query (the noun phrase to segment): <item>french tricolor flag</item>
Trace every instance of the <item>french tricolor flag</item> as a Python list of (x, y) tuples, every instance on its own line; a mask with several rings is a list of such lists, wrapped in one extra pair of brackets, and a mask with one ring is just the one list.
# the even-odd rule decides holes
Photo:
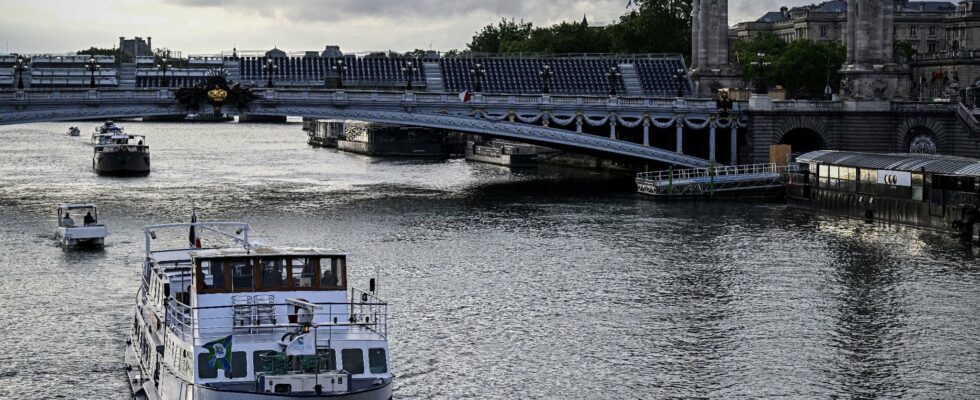
[(459, 94), (459, 97), (462, 103), (468, 103), (472, 100), (472, 96), (471, 92), (467, 90), (468, 91), (464, 91)]

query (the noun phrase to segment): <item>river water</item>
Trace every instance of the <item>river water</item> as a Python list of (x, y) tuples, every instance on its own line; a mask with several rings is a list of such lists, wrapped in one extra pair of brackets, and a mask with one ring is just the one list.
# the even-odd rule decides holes
[[(976, 251), (942, 234), (905, 227), (866, 224), (773, 204), (713, 202), (656, 203), (635, 196), (629, 182), (594, 173), (551, 170), (519, 172), (461, 161), (380, 160), (308, 147), (299, 125), (228, 124), (187, 125), (126, 122), (128, 132), (146, 134), (153, 151), (153, 172), (148, 178), (99, 178), (91, 172), (91, 149), (85, 137), (94, 123), (82, 123), (83, 139), (64, 136), (68, 123), (0, 127), (0, 372), (0, 399), (128, 399), (122, 358), (131, 323), (142, 252), (141, 226), (187, 220), (192, 205), (198, 205), (203, 220), (246, 220), (263, 242), (283, 245), (333, 247), (348, 250), (352, 284), (361, 288), (377, 273), (380, 296), (392, 303), (390, 326), (396, 399), (460, 398), (980, 398), (980, 271)], [(111, 234), (102, 252), (65, 252), (54, 244), (55, 204), (67, 201), (96, 201)]]

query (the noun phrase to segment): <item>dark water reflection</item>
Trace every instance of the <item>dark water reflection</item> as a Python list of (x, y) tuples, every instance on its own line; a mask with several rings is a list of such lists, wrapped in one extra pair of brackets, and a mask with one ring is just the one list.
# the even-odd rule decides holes
[[(974, 251), (940, 234), (819, 216), (781, 206), (752, 203), (654, 203), (634, 196), (628, 184), (586, 171), (573, 174), (550, 170), (516, 172), (458, 161), (386, 161), (308, 148), (297, 125), (186, 125), (124, 123), (128, 129), (149, 135), (155, 171), (146, 179), (103, 179), (90, 174), (90, 146), (62, 135), (66, 124), (41, 124), (0, 128), (0, 310), (0, 398), (127, 399), (121, 356), (130, 324), (142, 245), (140, 226), (186, 219), (191, 203), (200, 206), (206, 219), (249, 220), (257, 237), (267, 243), (341, 248), (350, 252), (351, 282), (363, 287), (369, 277), (381, 276), (380, 295), (392, 302), (391, 333), (397, 398), (980, 398), (980, 272)], [(71, 200), (97, 200), (111, 232), (103, 252), (63, 252), (49, 238), (54, 226), (53, 204)]]

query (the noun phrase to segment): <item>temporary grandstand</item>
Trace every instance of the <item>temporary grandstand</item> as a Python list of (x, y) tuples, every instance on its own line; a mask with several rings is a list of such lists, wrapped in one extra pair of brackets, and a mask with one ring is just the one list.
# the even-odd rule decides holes
[[(277, 87), (298, 88), (324, 87), (332, 79), (346, 89), (406, 89), (410, 78), (413, 90), (445, 92), (480, 91), (488, 93), (511, 94), (542, 94), (547, 89), (552, 94), (605, 95), (612, 93), (629, 96), (675, 97), (680, 91), (687, 95), (693, 94), (693, 85), (686, 75), (677, 73), (687, 69), (683, 57), (677, 54), (625, 55), (595, 54), (551, 55), (486, 55), (482, 54), (440, 55), (432, 51), (418, 57), (386, 52), (347, 54), (336, 51), (292, 53), (276, 52), (274, 57), (267, 57), (268, 51), (244, 52), (204, 56), (193, 56), (174, 62), (168, 68), (160, 68), (161, 60), (150, 57), (139, 57), (134, 64), (118, 63), (113, 57), (98, 57), (100, 68), (96, 73), (96, 84), (101, 87), (180, 87), (193, 85), (203, 81), (208, 70), (219, 68), (227, 69), (229, 80), (264, 86), (270, 75)], [(31, 87), (88, 87), (90, 75), (86, 68), (88, 56), (38, 56), (32, 58), (32, 68), (24, 76)], [(8, 71), (0, 76), (0, 86), (13, 85), (14, 78)], [(541, 74), (547, 65), (550, 74)], [(0, 64), (10, 60), (0, 59)]]

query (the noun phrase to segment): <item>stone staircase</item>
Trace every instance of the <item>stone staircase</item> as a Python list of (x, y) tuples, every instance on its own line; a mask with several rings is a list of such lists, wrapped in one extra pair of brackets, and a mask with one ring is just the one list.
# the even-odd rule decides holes
[(626, 90), (624, 95), (633, 96), (644, 96), (644, 91), (634, 64), (620, 64), (619, 67)]
[(136, 75), (137, 67), (135, 63), (121, 63), (117, 69), (118, 79), (118, 84), (119, 88), (136, 88)]
[(432, 92), (445, 92), (445, 86), (442, 77), (442, 70), (441, 65), (437, 62), (423, 62), (423, 69), (425, 73), (427, 91)]

